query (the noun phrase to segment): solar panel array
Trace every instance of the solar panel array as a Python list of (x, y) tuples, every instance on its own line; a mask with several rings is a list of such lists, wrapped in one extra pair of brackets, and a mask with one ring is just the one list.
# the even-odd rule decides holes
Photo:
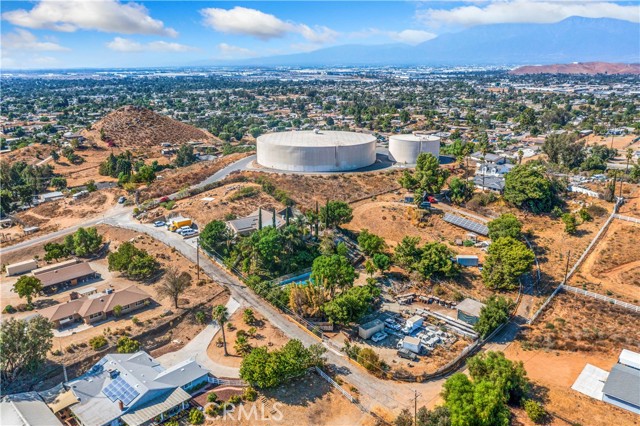
[(103, 392), (113, 403), (117, 400), (121, 400), (124, 405), (129, 405), (139, 394), (139, 392), (129, 385), (125, 380), (119, 376), (112, 380), (112, 382), (108, 386), (104, 388)]
[(487, 226), (467, 219), (460, 216), (455, 215), (447, 213), (443, 216), (443, 220), (447, 222), (471, 231), (478, 234), (486, 236), (489, 231)]

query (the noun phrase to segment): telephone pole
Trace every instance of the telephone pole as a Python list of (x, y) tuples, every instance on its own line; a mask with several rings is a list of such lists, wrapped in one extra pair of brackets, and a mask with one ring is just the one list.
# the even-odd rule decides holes
[(422, 395), (418, 393), (417, 390), (414, 390), (414, 426), (417, 426), (417, 400), (419, 396), (421, 396)]
[(199, 256), (199, 238), (196, 238), (196, 248), (197, 266), (197, 277), (198, 283), (200, 280), (200, 275)]

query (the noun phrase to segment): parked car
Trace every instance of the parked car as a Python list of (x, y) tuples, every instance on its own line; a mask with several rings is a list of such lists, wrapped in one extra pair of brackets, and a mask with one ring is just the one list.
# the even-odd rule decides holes
[(371, 338), (372, 341), (374, 342), (378, 342), (383, 340), (387, 338), (388, 336), (389, 335), (383, 332), (376, 332)]
[(160, 203), (166, 202), (169, 201), (169, 197), (165, 196), (161, 197), (158, 201)]
[(186, 230), (181, 233), (182, 236), (185, 237), (193, 236), (194, 235), (198, 233), (194, 230), (190, 229), (191, 230)]
[(152, 224), (156, 227), (161, 227), (166, 225), (167, 224), (163, 221), (160, 220), (156, 221)]
[(438, 203), (438, 200), (433, 196), (427, 196), (427, 200), (428, 202), (433, 204)]
[(126, 199), (124, 196), (121, 196), (119, 197), (117, 202), (120, 204), (121, 204), (125, 203)]
[(417, 361), (418, 359), (417, 355), (410, 351), (406, 349), (402, 348), (397, 351), (397, 355), (402, 358), (407, 359), (413, 361)]
[(190, 231), (193, 229), (189, 226), (182, 226), (176, 230), (176, 233), (183, 235), (184, 232)]

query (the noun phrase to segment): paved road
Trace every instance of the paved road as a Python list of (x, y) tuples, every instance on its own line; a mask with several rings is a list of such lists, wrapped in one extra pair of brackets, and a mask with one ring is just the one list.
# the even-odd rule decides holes
[[(220, 330), (219, 326), (214, 324), (210, 324), (182, 348), (176, 351), (165, 354), (156, 359), (167, 368), (185, 360), (194, 359), (203, 367), (209, 370), (215, 377), (234, 378), (239, 378), (239, 368), (231, 367), (215, 363), (207, 356), (207, 349), (210, 343)], [(227, 302), (226, 306), (230, 317), (240, 307), (240, 303), (232, 298)]]

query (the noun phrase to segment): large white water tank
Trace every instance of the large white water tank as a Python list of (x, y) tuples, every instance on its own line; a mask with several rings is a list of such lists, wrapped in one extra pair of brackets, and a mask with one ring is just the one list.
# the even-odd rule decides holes
[(403, 134), (399, 135), (393, 135), (389, 137), (389, 159), (394, 162), (404, 164), (416, 164), (418, 155), (423, 152), (432, 154), (436, 157), (439, 157), (440, 147), (440, 138), (434, 135), (412, 134)]
[(257, 163), (265, 167), (278, 170), (304, 172), (323, 172), (348, 171), (366, 167), (376, 162), (376, 138), (370, 134), (341, 131), (292, 131), (273, 133), (262, 135), (257, 138)]

